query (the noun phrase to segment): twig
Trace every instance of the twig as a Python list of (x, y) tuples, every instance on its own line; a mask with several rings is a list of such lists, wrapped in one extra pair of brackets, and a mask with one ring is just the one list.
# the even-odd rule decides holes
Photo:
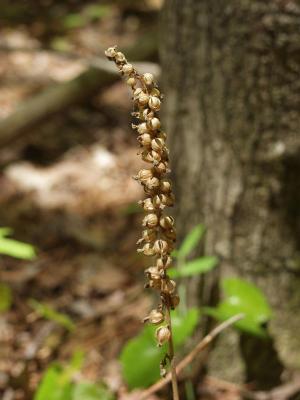
[[(176, 374), (179, 375), (182, 370), (193, 361), (199, 352), (200, 352), (211, 343), (213, 339), (217, 336), (224, 330), (231, 326), (238, 321), (244, 318), (244, 314), (239, 314), (230, 318), (216, 327), (198, 343), (188, 355), (179, 362), (176, 368)], [(166, 377), (160, 380), (154, 384), (144, 391), (141, 395), (140, 400), (145, 400), (151, 395), (164, 387), (168, 383), (172, 380), (171, 373), (168, 373)]]
[(174, 352), (173, 337), (173, 332), (171, 324), (171, 320), (170, 309), (168, 306), (166, 314), (166, 322), (168, 323), (170, 330), (171, 334), (168, 342), (169, 348), (170, 367), (170, 371), (172, 384), (173, 400), (179, 400), (179, 392), (178, 387), (177, 374), (174, 357)]

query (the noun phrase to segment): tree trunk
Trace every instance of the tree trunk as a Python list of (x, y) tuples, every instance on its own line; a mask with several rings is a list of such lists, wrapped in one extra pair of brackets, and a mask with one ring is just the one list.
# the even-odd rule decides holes
[[(212, 369), (224, 377), (233, 378), (243, 372), (245, 379), (256, 380), (261, 387), (275, 384), (280, 378), (281, 366), (275, 351), (286, 368), (300, 368), (300, 265), (299, 261), (300, 227), (299, 215), (300, 193), (299, 179), (300, 163), (299, 111), (300, 101), (300, 1), (266, 0), (167, 0), (163, 14), (164, 41), (161, 50), (165, 99), (165, 121), (170, 137), (170, 150), (177, 203), (177, 228), (181, 238), (197, 222), (203, 222), (208, 229), (201, 250), (207, 255), (217, 255), (220, 260), (219, 268), (206, 276), (200, 284), (202, 305), (216, 303), (217, 281), (224, 276), (235, 275), (256, 283), (265, 293), (274, 310), (274, 316), (268, 327), (274, 340), (264, 345), (243, 336), (239, 342), (236, 334), (225, 333), (211, 355), (210, 364)], [(241, 353), (246, 362), (245, 375), (239, 359)]]

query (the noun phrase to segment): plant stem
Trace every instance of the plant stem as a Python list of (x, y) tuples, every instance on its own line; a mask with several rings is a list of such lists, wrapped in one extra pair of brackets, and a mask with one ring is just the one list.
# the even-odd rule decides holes
[(173, 400), (180, 400), (179, 398), (179, 394), (177, 376), (175, 362), (174, 357), (174, 353), (173, 334), (171, 320), (170, 310), (170, 306), (171, 305), (167, 304), (166, 311), (166, 321), (169, 327), (170, 333), (171, 333), (170, 338), (168, 342), (169, 351), (168, 352), (170, 363), (171, 380), (172, 384)]

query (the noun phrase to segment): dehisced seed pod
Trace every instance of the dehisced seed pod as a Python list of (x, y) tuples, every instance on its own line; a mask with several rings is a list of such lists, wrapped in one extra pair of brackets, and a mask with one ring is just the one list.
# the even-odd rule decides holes
[(124, 64), (122, 68), (122, 72), (126, 75), (128, 75), (132, 73), (134, 69), (132, 65), (133, 64), (128, 63), (126, 64)]
[(167, 294), (172, 294), (174, 293), (176, 289), (176, 285), (175, 281), (171, 280), (167, 278), (167, 279), (162, 282), (161, 287), (162, 292), (166, 293)]
[(151, 145), (151, 135), (147, 133), (145, 133), (143, 134), (139, 136), (138, 135), (138, 140), (141, 145), (146, 147), (150, 147)]
[(166, 229), (173, 228), (174, 224), (174, 218), (170, 216), (164, 216), (160, 218), (160, 226), (164, 229)]
[(161, 181), (160, 184), (160, 190), (164, 193), (169, 193), (171, 190), (171, 185), (169, 181)]
[(167, 241), (161, 239), (157, 239), (154, 244), (153, 249), (156, 254), (161, 255), (166, 254), (168, 251), (169, 246), (168, 245)]
[(143, 252), (144, 255), (148, 256), (152, 256), (156, 254), (156, 252), (150, 243), (146, 243), (142, 248), (137, 250), (137, 252)]
[(136, 83), (136, 79), (134, 77), (130, 77), (126, 82), (129, 86), (134, 87)]
[(149, 99), (149, 95), (143, 92), (139, 95), (138, 100), (139, 104), (142, 105), (146, 105), (148, 103)]
[(152, 310), (146, 318), (144, 318), (143, 322), (149, 322), (155, 325), (162, 323), (164, 320), (164, 316), (162, 312), (158, 310), (154, 309), (155, 310)]
[(151, 198), (147, 198), (143, 201), (139, 202), (139, 204), (141, 204), (145, 211), (154, 211), (155, 209), (154, 204), (153, 206), (152, 200)]
[(148, 121), (149, 126), (151, 130), (157, 130), (159, 129), (161, 125), (160, 120), (156, 117), (153, 118)]
[(114, 55), (116, 56), (114, 57), (116, 61), (117, 62), (121, 63), (122, 62), (126, 62), (126, 60), (125, 56), (122, 52), (118, 52)]
[(144, 181), (143, 183), (146, 187), (147, 189), (152, 190), (160, 186), (160, 182), (158, 178), (157, 177), (153, 177), (151, 178), (150, 178)]
[(145, 229), (147, 230), (143, 230), (142, 235), (143, 240), (145, 240), (147, 242), (154, 242), (156, 238), (156, 234), (155, 230), (151, 229)]
[(147, 108), (143, 110), (142, 115), (145, 121), (154, 117), (154, 115), (153, 111)]
[(158, 111), (160, 108), (161, 103), (158, 97), (154, 96), (150, 96), (148, 103), (150, 108), (155, 111)]
[(156, 260), (156, 266), (159, 270), (166, 269), (171, 265), (172, 260), (170, 256), (162, 256)]
[(157, 173), (162, 174), (166, 173), (168, 169), (167, 170), (167, 166), (166, 163), (162, 162), (161, 162), (155, 166), (155, 171), (157, 171)]
[(142, 221), (143, 226), (146, 226), (150, 228), (156, 227), (158, 224), (158, 219), (157, 215), (152, 213), (153, 214), (149, 214), (144, 217), (143, 222)]
[(143, 123), (139, 124), (137, 129), (139, 134), (143, 134), (148, 132), (148, 128), (146, 123)]
[(152, 178), (153, 176), (153, 172), (149, 169), (144, 169), (140, 170), (135, 178), (136, 179), (140, 180), (142, 182), (147, 181), (147, 180)]
[(161, 138), (156, 138), (152, 139), (151, 143), (151, 147), (154, 151), (161, 152), (165, 145), (165, 143), (163, 139)]
[(152, 280), (159, 280), (160, 282), (161, 278), (161, 274), (159, 270), (155, 267), (149, 267), (149, 268), (145, 270), (145, 274)]
[(116, 46), (112, 47), (109, 47), (105, 52), (106, 57), (110, 58), (108, 59), (113, 59), (116, 55), (117, 54), (116, 47)]
[(152, 74), (150, 73), (147, 73), (143, 74), (143, 81), (144, 81), (146, 85), (152, 85), (154, 81), (154, 78)]

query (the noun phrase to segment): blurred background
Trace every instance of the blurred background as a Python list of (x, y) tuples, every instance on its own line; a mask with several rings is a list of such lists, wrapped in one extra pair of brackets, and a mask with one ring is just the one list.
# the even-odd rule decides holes
[[(1, 0), (0, 9), (0, 361), (0, 398), (4, 400), (47, 400), (140, 399), (142, 391), (159, 379), (159, 362), (164, 353), (155, 347), (152, 330), (140, 323), (158, 299), (144, 289), (144, 269), (150, 263), (136, 252), (136, 242), (140, 235), (142, 214), (136, 202), (143, 197), (142, 190), (132, 178), (141, 166), (135, 134), (130, 127), (132, 109), (130, 91), (104, 56), (106, 47), (116, 45), (140, 71), (154, 73), (165, 96), (161, 119), (168, 132), (173, 180), (177, 202), (174, 211), (179, 238), (173, 273), (179, 284), (182, 306), (174, 316), (176, 349), (180, 360), (216, 323), (240, 312), (245, 313), (245, 319), (229, 330), (182, 375), (180, 385), (181, 399), (240, 399), (244, 397), (256, 400), (300, 398), (300, 326), (299, 201), (300, 141), (299, 137), (300, 1), (277, 1), (145, 0), (84, 1), (76, 0)], [(148, 399), (172, 399), (168, 386)]]

